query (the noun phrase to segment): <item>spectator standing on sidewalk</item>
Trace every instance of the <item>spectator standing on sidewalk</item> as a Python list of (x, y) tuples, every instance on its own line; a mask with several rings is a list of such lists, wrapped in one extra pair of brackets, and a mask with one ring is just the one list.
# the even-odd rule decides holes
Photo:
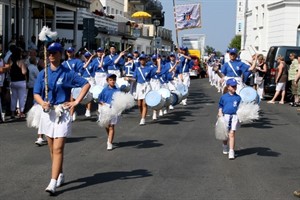
[(298, 67), (298, 61), (295, 53), (290, 53), (289, 57), (292, 62), (289, 68), (288, 75), (288, 81), (291, 81), (291, 85), (292, 93), (294, 97), (294, 102), (290, 104), (291, 106), (295, 107), (299, 106), (298, 86), (298, 84), (296, 84), (295, 78), (296, 78)]

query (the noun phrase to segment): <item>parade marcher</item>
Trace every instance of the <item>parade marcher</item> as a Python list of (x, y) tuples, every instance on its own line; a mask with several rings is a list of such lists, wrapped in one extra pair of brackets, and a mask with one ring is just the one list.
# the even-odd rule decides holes
[(149, 66), (146, 65), (146, 56), (142, 54), (141, 54), (139, 58), (140, 66), (136, 68), (132, 78), (128, 77), (125, 77), (125, 80), (133, 80), (137, 82), (135, 98), (138, 102), (138, 105), (141, 116), (140, 125), (145, 125), (145, 120), (147, 113), (148, 109), (145, 101), (145, 97), (148, 92), (151, 91), (150, 81), (151, 77), (157, 73), (160, 73), (160, 68), (153, 68)]
[[(115, 92), (120, 91), (119, 88), (116, 87), (116, 82), (117, 76), (114, 74), (107, 74), (107, 84), (108, 84), (102, 91), (99, 95), (98, 100), (100, 106), (101, 106), (105, 104), (109, 106), (111, 106), (112, 100), (113, 102), (113, 95)], [(118, 117), (117, 115), (111, 119), (109, 125), (106, 127), (105, 127), (108, 138), (107, 139), (107, 150), (112, 150), (113, 148), (113, 141), (115, 133), (115, 128), (114, 128), (118, 121)]]
[[(80, 73), (83, 67), (83, 63), (80, 59), (76, 58), (75, 57), (75, 49), (72, 47), (68, 47), (66, 50), (66, 55), (67, 59), (61, 64), (66, 68), (72, 70), (75, 72), (80, 75)], [(74, 108), (73, 108), (69, 110), (72, 117), (72, 121), (75, 121), (76, 119), (77, 114), (76, 113), (74, 110)], [(73, 101), (73, 97), (71, 95), (71, 101)]]
[[(93, 55), (89, 52), (85, 52), (87, 53), (84, 53), (85, 61), (80, 73), (81, 73), (81, 76), (87, 80), (91, 86), (91, 87), (95, 85), (95, 68), (92, 64), (92, 61), (95, 55)], [(91, 117), (91, 102), (89, 102), (88, 104), (87, 102), (85, 116), (87, 117)]]
[[(151, 90), (158, 91), (161, 87), (161, 82), (160, 77), (161, 79), (161, 74), (159, 73), (155, 73), (157, 74), (153, 74), (153, 76), (151, 76), (150, 82)], [(152, 63), (150, 66), (150, 67), (155, 69), (155, 71), (157, 71), (156, 69), (160, 69), (161, 72), (161, 59), (160, 55), (155, 54), (151, 57)], [(153, 110), (152, 120), (157, 120), (157, 110)], [(163, 111), (161, 110), (159, 110), (159, 116), (163, 116)]]
[(76, 73), (80, 74), (80, 70), (81, 71), (83, 66), (83, 62), (80, 59), (76, 58), (75, 57), (75, 49), (72, 47), (70, 47), (66, 49), (66, 53), (67, 59), (61, 64), (65, 67), (76, 72)]
[[(90, 87), (87, 80), (86, 80), (73, 71), (66, 68), (61, 65), (61, 61), (63, 49), (59, 43), (53, 43), (47, 48), (49, 61), (50, 63), (46, 69), (40, 72), (34, 86), (34, 100), (45, 110), (41, 114), (39, 129), (38, 133), (44, 133), (47, 137), (48, 145), (50, 150), (50, 154), (52, 162), (52, 170), (50, 183), (45, 190), (51, 194), (54, 194), (57, 188), (64, 182), (63, 167), (63, 157), (66, 138), (71, 135), (71, 117), (69, 111), (69, 109), (78, 105), (89, 89)], [(71, 102), (70, 103), (71, 89), (75, 87), (83, 87), (78, 97), (75, 101)], [(47, 70), (48, 79), (45, 80), (45, 70)], [(49, 84), (45, 84), (46, 81)]]
[[(123, 76), (126, 77), (132, 77), (136, 68), (136, 64), (133, 59), (133, 55), (132, 54), (128, 54), (127, 57), (127, 61), (124, 66), (123, 71)], [(134, 95), (136, 87), (136, 82), (132, 81), (129, 81), (130, 87), (130, 93)]]
[[(224, 141), (223, 142), (223, 154), (228, 154), (228, 157), (230, 160), (235, 159), (234, 146), (235, 148), (235, 136), (238, 124), (237, 111), (239, 105), (241, 101), (241, 98), (236, 92), (238, 82), (233, 78), (231, 78), (226, 81), (226, 85), (228, 89), (227, 93), (222, 95), (219, 102), (219, 106), (218, 117), (224, 117), (228, 130), (228, 136), (229, 136), (228, 140)], [(229, 149), (228, 146), (228, 141), (229, 143)]]
[(96, 85), (99, 85), (103, 87), (107, 84), (106, 83), (107, 70), (104, 66), (104, 58), (105, 56), (104, 49), (100, 47), (96, 50), (97, 57), (93, 60), (92, 66), (93, 65), (96, 71), (95, 72), (95, 81)]
[[(290, 53), (289, 57), (291, 61), (291, 64), (288, 71), (288, 81), (291, 81), (291, 90), (294, 97), (294, 103), (293, 101), (290, 105), (294, 107), (298, 107), (300, 102), (299, 101), (298, 90), (300, 90), (300, 87), (298, 87), (298, 83), (297, 85), (295, 81), (296, 77), (298, 68), (298, 62), (297, 57), (295, 53)], [(300, 94), (300, 91), (299, 92)]]
[(118, 54), (116, 52), (116, 47), (112, 45), (111, 45), (109, 50), (110, 52), (110, 54), (106, 56), (105, 55), (104, 62), (106, 67), (107, 67), (109, 75), (110, 74), (116, 74), (118, 79), (119, 78), (121, 77), (121, 68), (124, 66), (125, 62), (124, 58), (123, 57), (125, 54), (125, 52), (123, 51)]
[[(181, 47), (180, 50), (179, 58), (181, 69), (179, 77), (182, 83), (188, 88), (190, 85), (190, 77), (189, 72), (190, 70), (193, 66), (193, 62), (191, 58), (188, 53), (188, 48), (186, 47)], [(187, 98), (186, 98), (182, 100), (182, 103), (184, 106), (187, 105)]]
[[(221, 68), (221, 72), (216, 71), (218, 75), (222, 78), (221, 81), (222, 83), (226, 83), (227, 80), (231, 78), (237, 79), (235, 80), (238, 82), (236, 91), (238, 95), (240, 91), (244, 86), (243, 79), (243, 75), (248, 72), (253, 70), (255, 66), (256, 65), (250, 66), (239, 60), (237, 60), (237, 49), (233, 48), (232, 47), (229, 51), (230, 57), (230, 61), (224, 64)], [(223, 93), (227, 93), (224, 91), (223, 89)], [(225, 88), (224, 88), (225, 90), (227, 89)]]
[(140, 55), (138, 51), (136, 49), (133, 53), (133, 59), (134, 63), (139, 63), (139, 55)]
[(281, 92), (281, 99), (279, 102), (279, 104), (284, 104), (285, 95), (286, 91), (287, 73), (287, 69), (286, 64), (284, 60), (284, 57), (279, 55), (277, 58), (277, 61), (278, 65), (276, 69), (276, 76), (275, 80), (276, 86), (276, 91), (274, 96), (270, 101), (266, 102), (270, 104), (275, 104), (275, 102), (277, 98), (280, 94)]
[(210, 84), (212, 87), (214, 84), (214, 76), (215, 74), (213, 72), (213, 68), (216, 61), (217, 60), (216, 56), (216, 52), (214, 50), (210, 55), (207, 61), (207, 68), (208, 66), (207, 71), (208, 75)]

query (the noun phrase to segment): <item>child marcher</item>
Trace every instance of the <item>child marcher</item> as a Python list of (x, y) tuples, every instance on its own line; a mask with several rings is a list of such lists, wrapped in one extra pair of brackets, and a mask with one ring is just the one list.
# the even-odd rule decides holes
[[(106, 79), (108, 84), (102, 91), (99, 95), (98, 100), (100, 106), (106, 105), (111, 106), (111, 104), (113, 100), (113, 94), (116, 92), (120, 91), (120, 89), (116, 87), (116, 81), (117, 75), (113, 74), (108, 74)], [(112, 142), (113, 142), (115, 132), (114, 127), (118, 120), (118, 116), (116, 114), (110, 121), (109, 125), (106, 127), (107, 137), (108, 135), (107, 144), (107, 150), (112, 150), (113, 148)]]
[[(221, 96), (219, 103), (219, 106), (218, 117), (224, 117), (225, 122), (228, 129), (228, 140), (223, 141), (223, 154), (227, 155), (228, 153), (228, 158), (231, 160), (235, 159), (234, 146), (235, 148), (235, 135), (237, 127), (239, 122), (238, 121), (237, 113), (238, 107), (241, 101), (241, 98), (236, 92), (238, 82), (233, 78), (226, 80), (227, 89), (228, 87), (228, 92)], [(228, 144), (229, 141), (229, 146)]]

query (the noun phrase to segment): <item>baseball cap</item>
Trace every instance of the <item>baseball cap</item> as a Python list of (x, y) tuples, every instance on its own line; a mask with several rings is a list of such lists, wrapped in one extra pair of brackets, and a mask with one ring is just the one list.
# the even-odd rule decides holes
[(54, 43), (56, 42), (53, 43), (50, 45), (49, 46), (47, 49), (48, 52), (62, 52), (63, 50), (63, 49), (60, 43)]
[(169, 53), (171, 54), (168, 56), (172, 57), (176, 57), (177, 56), (173, 53)]
[(136, 50), (132, 53), (139, 53), (138, 50)]
[(127, 57), (133, 58), (133, 55), (129, 53), (128, 55), (127, 53)]
[(234, 78), (230, 78), (232, 79), (229, 79), (226, 81), (226, 85), (235, 86), (237, 85), (237, 82)]
[(180, 50), (187, 51), (189, 49), (187, 47), (183, 46), (182, 47), (181, 45)]
[(92, 55), (88, 52), (85, 52), (84, 55), (86, 57), (90, 57)]
[(230, 50), (229, 48), (229, 53), (232, 54), (237, 54), (237, 49), (235, 48), (231, 48)]
[(141, 54), (139, 57), (139, 59), (146, 59), (146, 55), (145, 54)]
[(154, 54), (153, 54), (151, 58), (152, 60), (156, 60), (159, 56), (160, 55)]
[(72, 47), (68, 47), (66, 51), (69, 52), (74, 52), (76, 50)]
[(118, 77), (114, 74), (107, 74), (107, 77), (105, 78), (116, 78)]
[(104, 52), (104, 49), (100, 47), (95, 51), (100, 52)]

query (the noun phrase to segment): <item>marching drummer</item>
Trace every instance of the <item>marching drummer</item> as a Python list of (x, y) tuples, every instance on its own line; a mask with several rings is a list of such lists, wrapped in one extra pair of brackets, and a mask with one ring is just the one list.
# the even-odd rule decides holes
[(109, 50), (110, 52), (110, 54), (106, 56), (105, 55), (104, 62), (106, 67), (107, 65), (108, 73), (111, 74), (116, 74), (118, 79), (119, 78), (121, 77), (121, 68), (124, 66), (125, 62), (124, 58), (123, 57), (125, 54), (125, 52), (123, 51), (118, 54), (116, 52), (116, 47), (113, 45), (111, 45)]
[[(93, 55), (89, 52), (85, 52), (84, 55), (85, 59), (83, 67), (81, 71), (81, 76), (87, 80), (88, 80), (91, 86), (94, 86), (95, 84), (95, 68), (92, 64), (92, 59), (96, 56), (94, 55)], [(86, 104), (86, 109), (85, 116), (87, 117), (91, 117), (91, 102), (90, 102)]]
[[(150, 80), (151, 90), (158, 91), (161, 87), (161, 82), (160, 77), (161, 79), (161, 73), (156, 73), (155, 75), (154, 73)], [(160, 55), (155, 54), (151, 57), (152, 63), (150, 66), (151, 68), (156, 69), (161, 69), (161, 59)], [(153, 110), (152, 120), (157, 120), (157, 111), (155, 110)], [(161, 110), (159, 110), (159, 116), (163, 116), (163, 111)], [(161, 70), (159, 71), (161, 72)]]
[[(76, 58), (75, 57), (75, 49), (72, 47), (68, 47), (66, 51), (67, 60), (66, 60), (61, 64), (66, 68), (75, 71), (76, 73), (80, 75), (80, 71), (81, 71), (83, 66), (83, 62), (80, 59)], [(77, 115), (73, 108), (69, 110), (72, 117), (72, 121), (75, 121), (76, 119), (76, 115)], [(71, 94), (71, 101), (73, 101), (73, 98)]]
[[(136, 64), (134, 60), (133, 59), (133, 55), (129, 53), (127, 56), (127, 61), (124, 66), (123, 71), (123, 76), (126, 77), (132, 77), (134, 73), (136, 66)], [(130, 85), (130, 92), (132, 95), (135, 91), (136, 86), (136, 82), (132, 81), (129, 81)]]
[[(181, 69), (179, 76), (180, 79), (184, 85), (188, 88), (190, 85), (190, 78), (189, 71), (193, 66), (193, 62), (191, 58), (188, 53), (188, 48), (186, 47), (181, 47), (180, 50), (179, 58)], [(185, 98), (182, 102), (183, 105), (187, 105), (187, 98)]]
[[(98, 98), (99, 106), (106, 104), (110, 106), (113, 100), (113, 94), (118, 91), (120, 91), (119, 88), (116, 87), (116, 82), (117, 76), (114, 74), (107, 74), (107, 79), (106, 77), (107, 83), (108, 85), (103, 89)], [(113, 149), (113, 145), (112, 145), (114, 137), (115, 132), (115, 128), (114, 128), (117, 123), (118, 119), (118, 117), (116, 114), (110, 121), (107, 127), (104, 128), (106, 128), (106, 132), (108, 137), (107, 142), (107, 150), (109, 151)]]
[[(50, 64), (46, 68), (39, 73), (34, 86), (34, 98), (37, 103), (42, 106), (45, 112), (42, 112), (40, 122), (38, 133), (43, 133), (47, 136), (48, 146), (49, 146), (52, 163), (52, 170), (50, 182), (45, 191), (52, 194), (55, 193), (57, 187), (61, 186), (64, 181), (63, 168), (63, 155), (66, 138), (71, 135), (71, 119), (69, 109), (74, 107), (79, 104), (79, 103), (88, 91), (90, 86), (86, 80), (73, 71), (64, 67), (61, 63), (63, 49), (60, 43), (52, 43), (47, 49)], [(74, 101), (70, 102), (71, 89), (78, 86), (82, 88), (78, 98)], [(49, 78), (45, 80), (46, 77), (45, 69)]]
[(106, 80), (107, 70), (106, 66), (104, 62), (105, 53), (103, 48), (99, 47), (96, 51), (97, 57), (94, 59), (93, 60), (92, 64), (95, 70), (95, 81), (96, 85), (99, 85), (103, 87), (106, 85)]
[(138, 102), (138, 106), (140, 111), (141, 116), (140, 125), (145, 125), (145, 120), (147, 113), (148, 109), (145, 101), (145, 97), (147, 93), (151, 91), (150, 80), (153, 75), (160, 73), (160, 64), (157, 69), (146, 65), (146, 56), (142, 53), (139, 58), (140, 66), (135, 69), (134, 73), (132, 78), (128, 77), (125, 77), (125, 80), (133, 80), (137, 82), (137, 84), (135, 98)]
[(239, 60), (237, 60), (237, 49), (235, 48), (231, 48), (229, 51), (230, 61), (224, 64), (221, 68), (221, 72), (216, 71), (217, 74), (222, 78), (221, 81), (223, 84), (227, 80), (231, 78), (232, 78), (236, 79), (237, 83), (237, 88), (236, 92), (239, 94), (240, 91), (244, 85), (242, 77), (243, 77), (243, 75), (249, 71), (252, 71), (255, 67), (255, 65), (251, 66), (251, 67), (243, 62)]

